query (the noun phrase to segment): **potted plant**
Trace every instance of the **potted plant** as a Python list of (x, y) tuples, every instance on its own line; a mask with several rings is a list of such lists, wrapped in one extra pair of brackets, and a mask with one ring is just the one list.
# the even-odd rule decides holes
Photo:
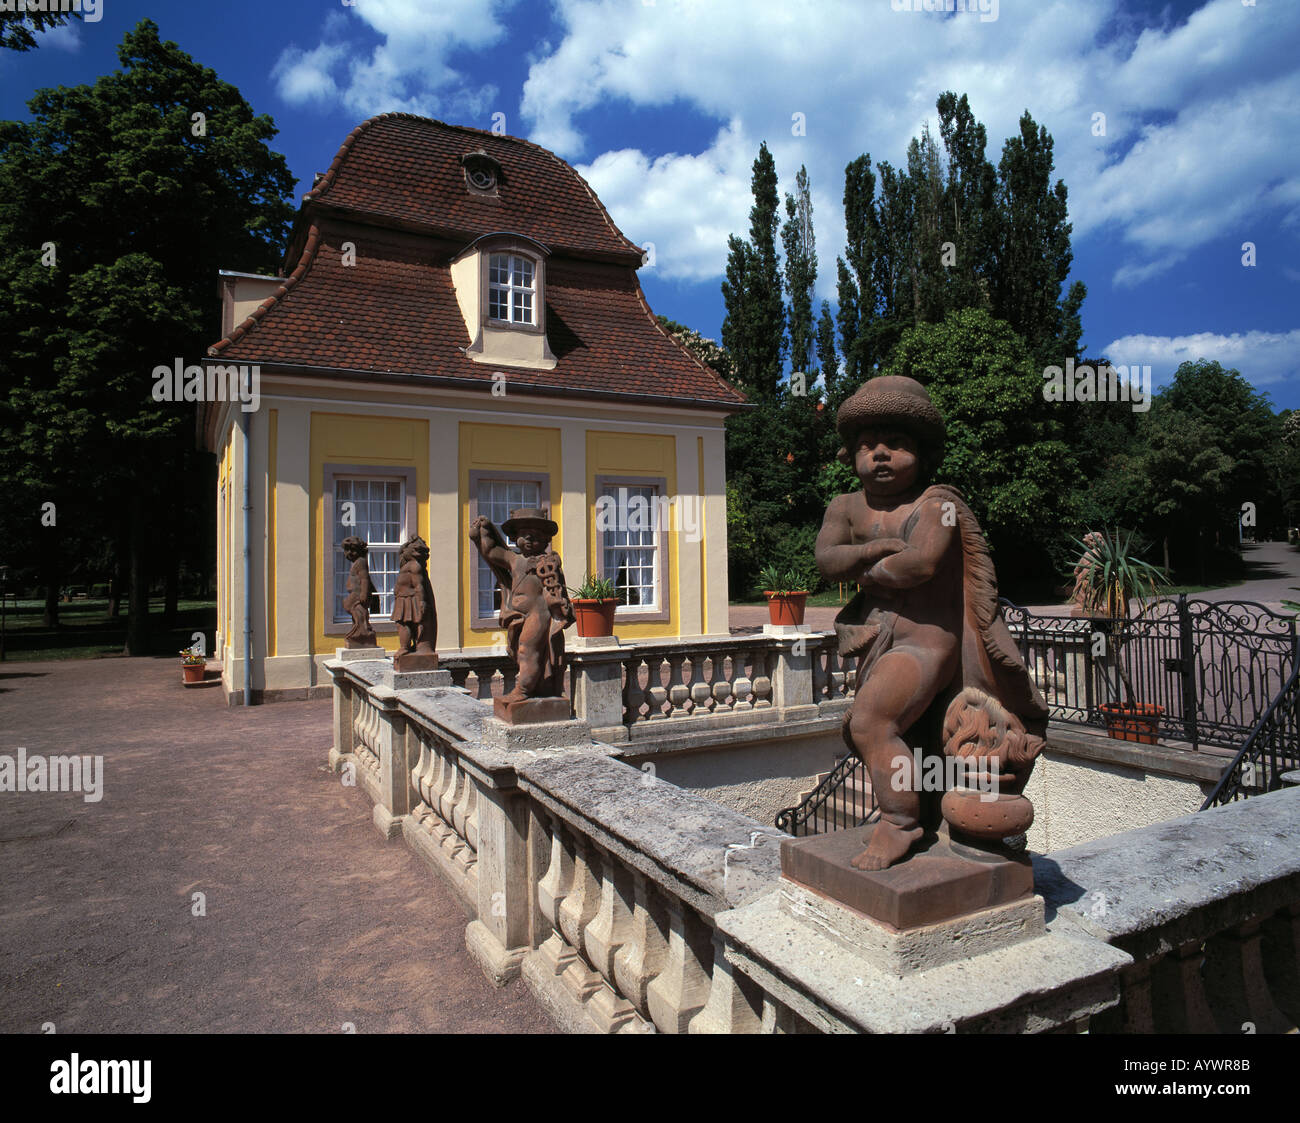
[(793, 570), (781, 571), (770, 565), (761, 570), (759, 576), (760, 585), (768, 602), (770, 624), (776, 625), (797, 626), (803, 624), (807, 597), (809, 593), (807, 584), (799, 574)]
[(1154, 745), (1157, 741), (1159, 721), (1165, 709), (1157, 704), (1138, 702), (1122, 655), (1126, 638), (1124, 624), (1131, 616), (1131, 602), (1136, 602), (1140, 610), (1170, 584), (1164, 571), (1138, 557), (1145, 549), (1132, 531), (1117, 530), (1100, 534), (1090, 534), (1076, 544), (1082, 552), (1074, 564), (1076, 596), (1084, 614), (1106, 624), (1109, 635), (1102, 660), (1108, 701), (1099, 704), (1110, 738)]
[(575, 613), (578, 636), (589, 638), (612, 636), (615, 614), (618, 603), (617, 587), (612, 579), (599, 577), (588, 573), (579, 587), (570, 591)]
[(191, 647), (185, 649), (180, 652), (182, 659), (183, 682), (187, 685), (204, 682), (206, 668), (206, 657)]

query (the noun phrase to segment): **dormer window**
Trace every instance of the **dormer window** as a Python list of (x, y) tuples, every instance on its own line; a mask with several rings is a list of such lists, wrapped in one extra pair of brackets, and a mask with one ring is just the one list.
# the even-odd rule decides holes
[(489, 262), (488, 293), (489, 318), (494, 321), (532, 326), (536, 325), (536, 269), (533, 260), (520, 254), (492, 253)]
[(495, 366), (548, 370), (555, 368), (557, 360), (547, 344), (547, 262), (550, 252), (547, 246), (523, 234), (509, 231), (496, 231), (476, 238), (451, 260), (451, 277), (470, 342), (463, 350), (470, 360)]

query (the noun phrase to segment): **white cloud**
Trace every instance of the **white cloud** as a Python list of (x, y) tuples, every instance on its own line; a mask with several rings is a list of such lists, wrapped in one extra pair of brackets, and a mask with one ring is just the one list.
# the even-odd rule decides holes
[(728, 234), (745, 229), (749, 207), (748, 182), (753, 153), (736, 122), (721, 130), (708, 150), (700, 155), (667, 155), (652, 159), (633, 148), (603, 153), (591, 164), (577, 166), (612, 215), (624, 217), (620, 227), (637, 244), (654, 243), (654, 263), (645, 270), (670, 279), (701, 282), (724, 272)]
[[(457, 50), (481, 51), (501, 41), (506, 29), (496, 16), (516, 0), (357, 0), (354, 6), (330, 13), (323, 26), (321, 43), (309, 51), (292, 44), (282, 52), (271, 73), (280, 96), (294, 105), (337, 102), (360, 118), (383, 112), (399, 111), (472, 120), (482, 118), (498, 92), (492, 84), (475, 85), (448, 62)], [(358, 29), (349, 17), (360, 20), (383, 40), (373, 47), (358, 47), (354, 36)]]
[(81, 50), (82, 44), (80, 23), (72, 21), (37, 33), (36, 40), (39, 48), (51, 48), (72, 53), (77, 53)]
[[(358, 117), (396, 108), (488, 127), (491, 112), (508, 111), (508, 128), (579, 162), (620, 226), (637, 241), (654, 241), (661, 275), (691, 280), (722, 276), (726, 234), (747, 228), (750, 165), (762, 139), (773, 151), (783, 192), (804, 163), (812, 179), (820, 264), (819, 297), (834, 297), (834, 259), (843, 244), (841, 196), (844, 164), (864, 151), (899, 166), (911, 138), (934, 117), (934, 99), (945, 88), (966, 93), (989, 134), (987, 155), (995, 163), (1025, 108), (1054, 135), (1056, 174), (1068, 183), (1075, 240), (1104, 235), (1118, 250), (1111, 280), (1126, 287), (1160, 279), (1201, 245), (1254, 240), (1265, 225), (1300, 232), (1300, 167), (1293, 155), (1300, 124), (1300, 74), (1293, 48), (1300, 30), (1300, 4), (1245, 6), (1238, 0), (1209, 0), (1180, 22), (1166, 11), (1139, 17), (1121, 0), (1001, 0), (996, 21), (965, 13), (895, 12), (886, 0), (653, 0), (551, 0), (556, 28), (546, 43), (511, 43), (531, 64), (516, 114), (496, 88), (456, 69), (468, 52), (477, 74), (490, 75), (490, 51), (504, 43), (509, 0), (361, 0), (326, 19), (318, 46), (286, 48), (273, 71), (281, 95), (295, 104), (338, 102)], [(584, 130), (588, 110), (634, 107), (672, 114), (684, 105), (719, 126), (703, 151), (667, 144), (593, 152)], [(806, 115), (806, 136), (790, 132), (795, 111)], [(1093, 113), (1106, 114), (1106, 135), (1093, 136)]]
[[(582, 114), (595, 106), (671, 107), (680, 102), (728, 124), (704, 151), (666, 157), (627, 148), (590, 159), (590, 179), (618, 223), (636, 239), (654, 241), (666, 274), (696, 279), (722, 274), (726, 235), (709, 248), (689, 245), (694, 231), (743, 232), (749, 201), (749, 165), (761, 139), (769, 141), (784, 191), (802, 162), (813, 179), (820, 264), (819, 296), (833, 296), (834, 257), (844, 243), (840, 199), (844, 164), (865, 150), (898, 166), (910, 138), (934, 117), (934, 98), (945, 88), (969, 94), (973, 110), (989, 129), (988, 157), (994, 162), (1026, 107), (1055, 139), (1056, 174), (1068, 184), (1076, 239), (1105, 231), (1124, 249), (1112, 279), (1127, 286), (1163, 275), (1199, 246), (1226, 236), (1243, 242), (1263, 220), (1300, 225), (1300, 167), (1294, 159), (1294, 137), (1300, 134), (1300, 79), (1293, 54), (1300, 9), (1290, 5), (1261, 12), (1231, 0), (1211, 0), (1181, 24), (1139, 28), (1120, 0), (1043, 0), (1030, 6), (1003, 1), (994, 23), (975, 16), (892, 12), (890, 4), (831, 0), (752, 5), (748, 0), (660, 0), (650, 5), (611, 0), (555, 0), (562, 36), (532, 64), (520, 106), (534, 139), (570, 159), (588, 154)], [(642, 193), (629, 185), (631, 169), (640, 169), (656, 190)], [(791, 112), (807, 114), (807, 136), (790, 136)], [(714, 168), (722, 182), (703, 190), (699, 171)], [(1092, 113), (1106, 113), (1106, 136), (1092, 134)]]
[(1226, 335), (1209, 332), (1180, 336), (1130, 335), (1112, 341), (1101, 353), (1114, 365), (1151, 365), (1156, 383), (1169, 380), (1182, 362), (1204, 359), (1220, 362), (1225, 368), (1236, 368), (1253, 386), (1260, 387), (1296, 380), (1300, 375), (1300, 329), (1284, 332), (1251, 331)]

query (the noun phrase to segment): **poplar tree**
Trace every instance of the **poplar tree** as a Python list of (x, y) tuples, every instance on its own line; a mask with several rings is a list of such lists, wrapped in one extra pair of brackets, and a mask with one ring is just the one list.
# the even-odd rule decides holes
[(806, 167), (801, 166), (796, 178), (796, 194), (785, 196), (786, 220), (781, 229), (782, 242), (785, 253), (785, 285), (789, 300), (788, 318), (791, 372), (805, 372), (810, 378), (815, 369), (815, 331), (813, 313), (813, 303), (818, 264), (816, 255), (809, 179)]
[(785, 352), (785, 314), (780, 271), (777, 258), (776, 240), (779, 226), (777, 176), (773, 159), (764, 141), (753, 164), (751, 186), (754, 201), (750, 213), (750, 234), (747, 242), (733, 235), (728, 238), (729, 254), (722, 290), (726, 311), (721, 332), (723, 347), (730, 355), (742, 387), (758, 401), (771, 401), (776, 398)]

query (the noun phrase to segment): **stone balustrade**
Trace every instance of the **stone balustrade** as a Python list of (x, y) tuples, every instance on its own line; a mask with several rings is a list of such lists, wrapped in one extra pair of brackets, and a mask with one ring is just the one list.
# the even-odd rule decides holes
[[(562, 1028), (586, 1032), (805, 1032), (919, 1030), (1119, 1031), (1284, 1029), (1300, 1014), (1300, 858), (1292, 842), (1300, 828), (1300, 789), (1292, 789), (1036, 858), (1037, 887), (1047, 903), (1047, 931), (1041, 939), (1003, 950), (975, 988), (947, 979), (960, 963), (910, 977), (880, 979), (861, 969), (841, 945), (809, 952), (822, 937), (786, 927), (800, 922), (773, 906), (786, 885), (779, 872), (780, 831), (625, 763), (639, 748), (573, 736), (574, 745), (541, 738), (536, 749), (503, 742), (486, 702), (457, 687), (395, 690), (386, 687), (384, 660), (327, 663), (334, 680), (335, 716), (330, 762), (372, 799), (374, 823), (385, 838), (400, 837), (457, 892), (467, 912), (466, 945), (489, 978), (500, 986), (520, 977)], [(782, 639), (746, 637), (728, 670), (728, 701), (757, 665), (774, 670), (770, 708), (843, 704), (841, 670), (820, 643), (795, 656)], [(659, 663), (665, 707), (673, 685), (717, 700), (708, 663), (723, 647), (701, 644), (699, 679), (687, 653), (677, 668), (668, 654)], [(583, 652), (573, 681), (601, 681), (592, 667), (623, 688), (627, 652)], [(801, 658), (806, 693), (781, 682), (780, 659)], [(639, 722), (655, 728), (734, 717), (709, 713)], [(764, 953), (764, 942), (804, 950), (804, 956)]]

